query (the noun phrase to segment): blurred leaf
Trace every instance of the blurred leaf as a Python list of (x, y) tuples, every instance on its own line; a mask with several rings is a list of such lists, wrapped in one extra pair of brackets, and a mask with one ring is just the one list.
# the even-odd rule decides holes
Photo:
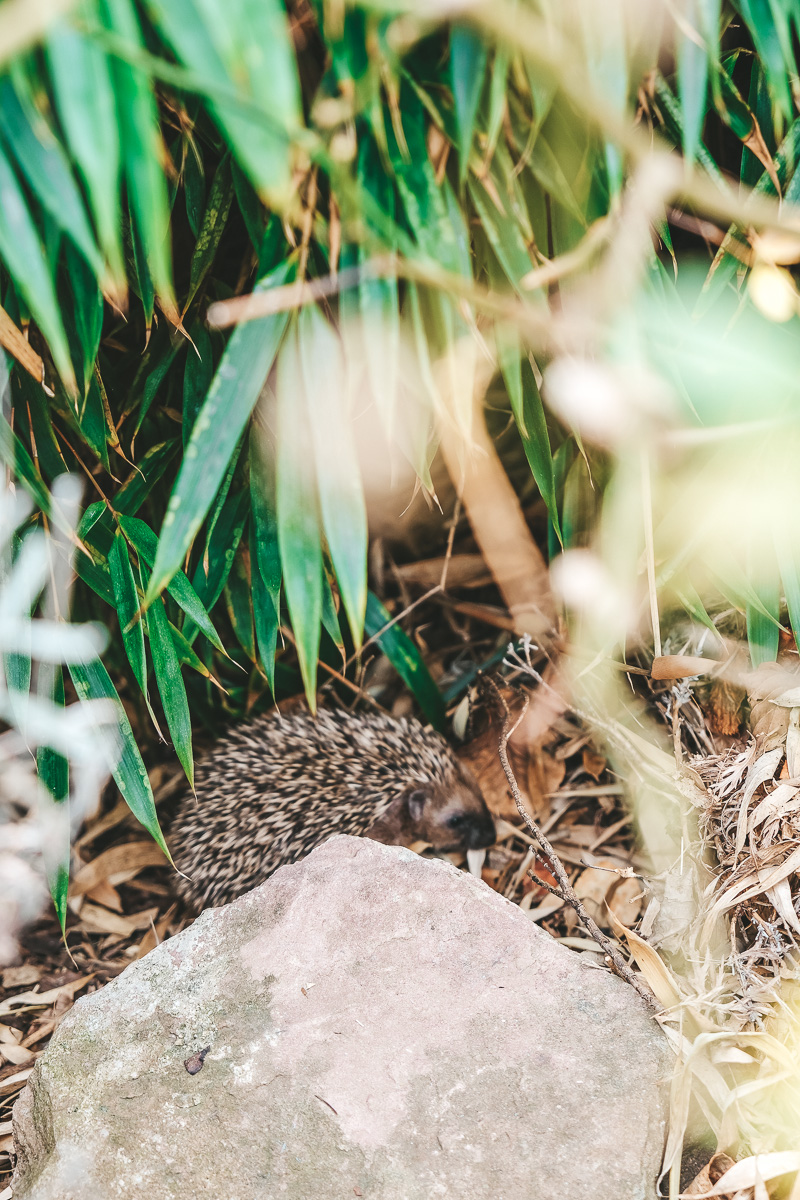
[[(163, 169), (164, 151), (158, 120), (158, 111), (151, 81), (141, 69), (117, 57), (112, 63), (123, 164), (129, 206), (134, 220), (134, 250), (146, 265), (165, 313), (172, 322), (178, 320), (173, 291), (171, 261), (168, 238), (169, 214), (167, 187)], [(135, 48), (142, 45), (142, 36), (133, 0), (99, 0), (108, 27), (128, 45)], [(137, 246), (137, 235), (142, 242)]]
[(466, 177), (474, 132), (476, 116), (486, 72), (488, 51), (485, 39), (470, 29), (457, 26), (452, 29), (450, 39), (450, 70), (459, 136), (459, 172), (462, 183)]
[[(296, 64), (285, 10), (281, 0), (205, 0), (201, 7), (190, 0), (150, 0), (149, 9), (180, 60), (203, 77), (212, 94), (219, 89), (210, 109), (232, 143), (240, 163), (266, 200), (279, 207), (287, 201), (290, 188), (290, 138), (303, 124)], [(222, 98), (232, 92), (248, 103)]]
[(684, 135), (683, 153), (688, 162), (692, 163), (700, 146), (706, 111), (706, 101), (709, 73), (709, 48), (702, 44), (696, 3), (691, 3), (686, 13), (686, 18), (694, 33), (694, 37), (685, 31), (680, 39), (678, 58), (678, 92), (680, 100)]
[(32, 221), (25, 196), (7, 159), (0, 147), (0, 193), (3, 219), (0, 223), (0, 256), (46, 338), (59, 373), (66, 387), (74, 393), (76, 386), (67, 341), (51, 276), (43, 252), (38, 233)]
[(79, 33), (68, 21), (60, 20), (51, 25), (46, 44), (47, 61), (55, 95), (56, 108), (71, 153), (83, 178), (98, 233), (100, 244), (111, 269), (113, 279), (121, 285), (124, 280), (124, 268), (119, 234), (120, 220), (119, 188), (120, 166), (120, 145), (110, 63), (95, 38)]
[(98, 659), (86, 665), (71, 664), (69, 668), (73, 683), (81, 700), (106, 698), (111, 701), (116, 709), (121, 739), (121, 752), (118, 760), (112, 769), (112, 775), (123, 797), (134, 816), (151, 835), (172, 864), (171, 858), (158, 822), (150, 781), (124, 708), (104, 666)]
[(514, 414), (531, 471), (545, 503), (557, 537), (561, 540), (553, 462), (544, 408), (531, 365), (527, 357), (511, 350), (501, 355), (501, 367), (511, 401)]
[[(48, 490), (25, 447), (0, 411), (0, 459), (21, 482), (25, 489), (29, 493), (39, 509), (48, 516), (51, 512), (50, 497)], [(0, 391), (2, 391), (4, 364), (0, 362)]]
[(345, 390), (345, 369), (339, 337), (313, 304), (301, 310), (298, 321), (298, 348), (307, 398), (316, 465), (316, 476), (322, 520), (331, 558), (356, 649), (361, 645), (367, 589), (367, 555), (368, 539), (367, 516), (357, 454)]
[(287, 606), (292, 623), (306, 695), (312, 712), (316, 712), (316, 679), (322, 605), (322, 560), (317, 500), (311, 457), (309, 451), (311, 440), (307, 399), (303, 385), (302, 358), (295, 325), (289, 331), (278, 362), (277, 513), (278, 538)]
[[(64, 812), (61, 830), (62, 836), (60, 850), (52, 843), (45, 863), (49, 886), (57, 917), (63, 936), (65, 929), (69, 880), (70, 857), (69, 822), (68, 815)], [(36, 752), (37, 773), (41, 782), (57, 803), (67, 803), (69, 796), (69, 762), (62, 754), (45, 745), (39, 745)], [(62, 668), (55, 665), (52, 669), (52, 691), (49, 697), (62, 707), (65, 701)], [(50, 691), (49, 681), (46, 690)]]
[(273, 597), (265, 582), (259, 566), (260, 547), (256, 533), (256, 521), (252, 520), (250, 527), (250, 539), (252, 608), (253, 620), (259, 662), (273, 694), (275, 690), (275, 658), (278, 632), (280, 627), (279, 606), (279, 588), (277, 597)]
[(240, 543), (239, 549), (235, 557), (224, 588), (224, 597), (230, 621), (236, 638), (250, 660), (255, 663), (257, 656), (255, 639), (250, 574), (252, 570), (248, 555), (246, 560), (244, 551), (245, 543)]
[(786, 116), (791, 115), (793, 108), (788, 73), (797, 73), (792, 52), (788, 13), (768, 0), (734, 0), (734, 7), (738, 9), (747, 24), (758, 55), (764, 67), (773, 97)]
[(96, 244), (81, 195), (61, 146), (37, 109), (18, 72), (14, 84), (9, 77), (0, 78), (0, 130), (33, 194), (55, 223), (83, 254), (97, 276), (103, 277), (104, 266)]
[(377, 643), (414, 696), (430, 723), (440, 732), (444, 730), (446, 723), (445, 705), (442, 694), (432, 677), (416, 646), (397, 622), (386, 628), (393, 619), (371, 590), (368, 595), (365, 624), (365, 631), (370, 638), (374, 637)]
[[(203, 406), (197, 417), (169, 503), (146, 600), (148, 606), (166, 585), (180, 565), (208, 510), (277, 353), (288, 319), (286, 312), (239, 325), (230, 338)], [(295, 265), (290, 259), (256, 285), (256, 291), (265, 291), (285, 283), (293, 277)]]

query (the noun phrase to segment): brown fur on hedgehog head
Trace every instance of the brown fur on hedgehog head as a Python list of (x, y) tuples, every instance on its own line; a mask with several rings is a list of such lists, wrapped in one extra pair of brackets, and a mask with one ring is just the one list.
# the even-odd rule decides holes
[(412, 846), (415, 842), (426, 842), (439, 851), (479, 849), (492, 845), (496, 837), (494, 822), (487, 808), (479, 785), (469, 770), (453, 758), (444, 774), (440, 771), (428, 778), (423, 777), (409, 782), (402, 796), (394, 800), (387, 810), (365, 833), (368, 838), (387, 844)]

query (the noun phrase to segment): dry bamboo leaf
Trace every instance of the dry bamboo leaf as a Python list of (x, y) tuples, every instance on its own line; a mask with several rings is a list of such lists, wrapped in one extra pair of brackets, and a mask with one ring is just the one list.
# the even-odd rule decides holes
[(590, 746), (585, 746), (582, 753), (582, 763), (584, 771), (590, 776), (599, 782), (600, 778), (606, 767), (606, 759), (604, 755), (596, 751)]
[(146, 867), (166, 864), (166, 859), (153, 840), (141, 840), (111, 847), (78, 871), (70, 884), (70, 894), (74, 897), (84, 894), (103, 882), (123, 882), (116, 877), (124, 874), (128, 878)]
[(753, 811), (748, 822), (748, 832), (753, 832), (761, 823), (770, 818), (779, 817), (788, 812), (793, 811), (795, 806), (791, 804), (800, 788), (782, 782), (762, 799)]
[(20, 1045), (12, 1045), (4, 1044), (0, 1046), (0, 1059), (4, 1059), (13, 1065), (22, 1066), (33, 1060), (34, 1056), (32, 1052), (27, 1048)]
[(158, 907), (153, 907), (129, 916), (120, 916), (96, 905), (85, 903), (81, 910), (81, 921), (79, 927), (85, 926), (87, 930), (114, 934), (120, 937), (128, 937), (135, 932), (148, 927), (150, 923), (158, 914)]
[(16, 987), (27, 986), (38, 982), (44, 973), (44, 968), (30, 964), (26, 964), (19, 966), (5, 968), (0, 975), (0, 983), (4, 989), (10, 990)]
[(37, 1007), (46, 1007), (56, 1002), (62, 995), (72, 998), (95, 977), (93, 972), (42, 993), (30, 991), (7, 998), (0, 1002), (0, 1015)]
[(616, 918), (627, 928), (631, 928), (638, 918), (641, 911), (644, 895), (642, 884), (638, 877), (632, 876), (620, 880), (619, 884), (615, 888), (608, 902), (609, 908)]
[(651, 678), (655, 680), (667, 680), (691, 678), (705, 673), (714, 668), (718, 668), (720, 664), (717, 660), (694, 656), (684, 655), (667, 655), (654, 658), (651, 669)]
[(706, 923), (720, 913), (729, 909), (735, 905), (746, 902), (765, 892), (800, 869), (800, 847), (798, 847), (781, 862), (771, 867), (750, 871), (733, 886), (729, 888), (718, 897), (708, 915)]
[(454, 554), (448, 559), (444, 556), (395, 566), (392, 571), (404, 584), (413, 583), (425, 588), (437, 587), (440, 583), (445, 564), (447, 564), (445, 583), (447, 588), (456, 587), (470, 588), (484, 586), (491, 581), (492, 577), (481, 554)]
[(773, 777), (783, 756), (783, 747), (778, 747), (764, 753), (753, 763), (748, 772), (741, 800), (737, 823), (737, 829), (735, 843), (735, 855), (737, 859), (745, 844), (748, 828), (748, 814), (749, 802), (758, 787)]
[(38, 384), (43, 384), (44, 378), (44, 365), (42, 359), (34, 350), (21, 331), (4, 309), (0, 306), (0, 343), (9, 354), (13, 356), (28, 373), (35, 379)]
[(800, 921), (793, 905), (793, 898), (788, 879), (782, 879), (778, 884), (767, 890), (766, 894), (787, 928), (800, 934)]
[(626, 928), (611, 910), (607, 908), (611, 929), (618, 938), (625, 938), (637, 963), (654, 995), (667, 1010), (680, 1003), (680, 992), (673, 976), (654, 948), (636, 933)]
[(695, 1197), (708, 1191), (734, 1163), (733, 1159), (725, 1153), (716, 1153), (698, 1174), (687, 1188), (685, 1195)]
[(33, 1064), (18, 1072), (6, 1077), (0, 1081), (0, 1095), (6, 1095), (20, 1087), (28, 1078), (33, 1070)]
[(18, 1045), (22, 1039), (22, 1032), (17, 1029), (0, 1023), (0, 1048), (3, 1044), (10, 1045)]
[(118, 913), (122, 913), (123, 909), (122, 902), (118, 892), (107, 880), (103, 880), (90, 890), (85, 893), (86, 899)]
[[(613, 870), (617, 865), (615, 861), (602, 859), (597, 866), (588, 868), (582, 872), (574, 885), (575, 894), (582, 900), (589, 913), (599, 925), (605, 924), (605, 902), (608, 894), (618, 881), (618, 877)], [(601, 869), (607, 862), (611, 869), (607, 870)]]
[(734, 1163), (706, 1194), (711, 1197), (716, 1197), (745, 1188), (753, 1188), (760, 1183), (800, 1171), (800, 1151), (780, 1151), (764, 1154), (751, 1156)]
[(785, 744), (789, 723), (789, 710), (778, 707), (772, 700), (763, 699), (751, 704), (751, 708), (749, 725), (759, 750), (763, 752), (767, 752)]

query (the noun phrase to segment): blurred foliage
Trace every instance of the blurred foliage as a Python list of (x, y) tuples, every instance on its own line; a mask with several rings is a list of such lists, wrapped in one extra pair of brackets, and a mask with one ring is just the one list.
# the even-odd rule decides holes
[[(705, 426), (781, 414), (793, 396), (797, 317), (779, 327), (747, 299), (750, 221), (743, 187), (793, 203), (800, 185), (795, 52), (800, 12), (793, 0), (590, 6), (553, 0), (505, 0), (449, 17), (448, 6), (351, 5), (341, 0), (81, 0), (30, 49), (5, 56), (0, 84), (0, 340), (14, 369), (0, 421), (0, 453), (48, 526), (59, 518), (49, 486), (66, 469), (86, 477), (90, 502), (78, 529), (76, 616), (117, 620), (110, 675), (96, 662), (75, 675), (80, 694), (111, 697), (125, 671), (192, 779), (192, 727), (221, 703), (240, 713), (264, 696), (305, 690), (313, 703), (320, 657), (336, 669), (389, 619), (367, 587), (367, 514), (350, 420), (354, 404), (375, 406), (386, 434), (397, 438), (425, 490), (442, 426), (468, 431), (481, 355), (494, 355), (533, 478), (547, 510), (550, 553), (587, 542), (603, 453), (585, 449), (578, 419), (544, 405), (539, 391), (548, 360), (561, 349), (548, 323), (575, 290), (569, 277), (602, 256), (610, 218), (624, 214), (626, 188), (654, 138), (685, 156), (685, 180), (649, 219), (643, 279), (626, 292), (602, 335), (605, 352), (622, 343), (671, 382), (687, 422)], [(224, 333), (206, 323), (209, 304), (339, 274), (318, 304), (285, 305)], [(755, 658), (775, 657), (780, 578), (754, 586), (743, 564), (721, 591), (746, 614)], [(430, 719), (441, 725), (444, 703), (413, 642), (393, 627), (379, 641)], [(126, 797), (135, 812), (150, 803), (132, 730), (126, 727)], [(782, 558), (783, 584), (800, 614), (792, 549)], [(698, 249), (707, 256), (699, 282), (684, 274), (683, 258)], [(688, 597), (691, 616), (705, 615), (701, 601)], [(729, 333), (744, 311), (748, 331)]]

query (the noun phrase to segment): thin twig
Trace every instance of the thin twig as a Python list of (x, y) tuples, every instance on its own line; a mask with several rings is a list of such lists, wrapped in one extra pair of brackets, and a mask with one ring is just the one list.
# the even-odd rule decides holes
[(508, 741), (527, 711), (528, 703), (527, 694), (522, 712), (512, 727), (508, 704), (494, 681), (484, 676), (484, 681), (492, 690), (503, 706), (504, 720), (499, 746), (499, 757), (518, 811), (534, 840), (548, 859), (559, 886), (558, 890), (529, 872), (532, 879), (572, 907), (589, 934), (601, 947), (611, 961), (617, 974), (630, 984), (647, 1004), (657, 1012), (661, 1012), (661, 1006), (646, 984), (634, 973), (612, 941), (601, 931), (576, 894), (569, 880), (566, 870), (548, 839), (526, 810), (508, 755)]

